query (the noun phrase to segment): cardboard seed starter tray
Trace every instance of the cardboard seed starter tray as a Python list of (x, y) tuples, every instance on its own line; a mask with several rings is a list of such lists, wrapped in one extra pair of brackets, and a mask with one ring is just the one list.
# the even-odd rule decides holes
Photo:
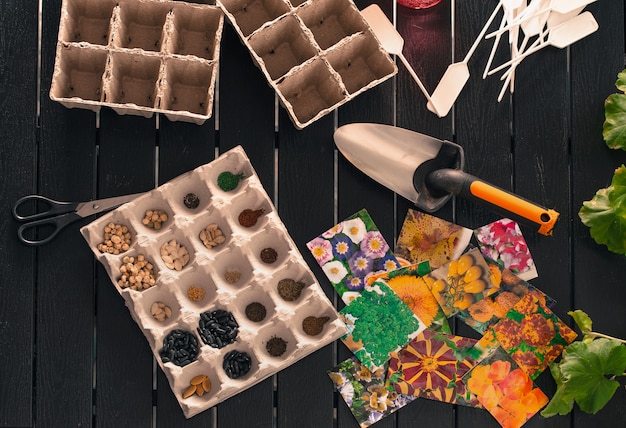
[[(187, 419), (248, 388), (344, 335), (346, 328), (292, 240), (242, 148), (238, 146), (205, 165), (182, 175), (82, 227), (81, 232), (125, 302), (133, 318), (142, 330)], [(105, 229), (110, 223), (126, 226), (130, 244), (128, 250), (120, 253), (100, 251), (99, 244), (105, 242)], [(163, 211), (166, 215), (155, 229), (146, 211)], [(147, 266), (132, 266), (127, 257), (143, 258)], [(153, 268), (151, 280), (137, 280), (149, 267)], [(116, 239), (111, 237), (107, 245), (114, 247)]]
[(276, 92), (296, 128), (301, 129), (368, 89), (381, 83), (397, 73), (396, 65), (384, 49), (355, 5), (351, 0), (217, 0), (216, 4), (221, 7), (270, 85)]
[(130, 114), (150, 117), (156, 112), (163, 113), (169, 120), (191, 122), (201, 124), (212, 116), (215, 83), (219, 62), (219, 52), (224, 20), (222, 10), (216, 6), (175, 1), (145, 0), (63, 0), (50, 98), (69, 108), (81, 108), (99, 111), (102, 106), (110, 107), (119, 114)]

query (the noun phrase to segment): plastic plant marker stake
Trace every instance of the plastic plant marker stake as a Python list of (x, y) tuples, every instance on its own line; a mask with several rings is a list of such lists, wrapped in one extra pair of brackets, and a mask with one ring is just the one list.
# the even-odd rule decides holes
[(383, 47), (388, 53), (393, 54), (399, 57), (429, 102), (431, 101), (431, 97), (409, 62), (403, 54), (404, 40), (377, 4), (373, 4), (363, 9), (361, 13), (374, 33), (381, 43)]
[[(510, 68), (502, 77), (505, 80), (502, 87), (502, 88), (497, 99), (499, 103), (502, 99), (508, 85), (510, 88), (510, 92), (513, 93), (514, 89), (513, 80), (516, 67), (520, 64), (521, 60), (520, 60), (513, 63)], [(534, 48), (542, 42), (543, 37), (538, 37), (529, 48), (530, 49)], [(529, 39), (525, 38), (522, 43), (519, 50), (523, 52), (525, 45)], [(516, 58), (520, 56), (518, 55)]]
[(507, 22), (507, 16), (505, 13), (502, 18), (498, 33), (495, 37), (495, 39), (488, 59), (483, 74), (483, 79), (487, 78), (486, 77), (490, 67), (493, 60), (499, 44), (501, 36), (503, 32), (501, 32)]
[(591, 12), (585, 12), (555, 27), (549, 31), (548, 39), (540, 43), (535, 47), (528, 50), (516, 58), (509, 61), (491, 70), (487, 75), (491, 75), (509, 66), (542, 49), (547, 46), (553, 46), (561, 49), (570, 45), (594, 32), (598, 29), (598, 25)]
[(580, 7), (575, 9), (568, 12), (564, 13), (557, 12), (552, 10), (548, 17), (547, 24), (548, 28), (553, 28), (558, 25), (573, 18), (581, 13), (585, 6)]
[(479, 44), (482, 40), (486, 32), (498, 13), (503, 4), (501, 0), (496, 6), (492, 14), (469, 50), (462, 62), (450, 64), (434, 91), (427, 106), (429, 110), (435, 113), (441, 118), (447, 115), (469, 78), (470, 74), (467, 64)]
[(571, 11), (582, 7), (583, 9), (587, 5), (592, 3), (597, 0), (552, 0), (551, 8), (555, 11), (563, 14), (567, 13)]

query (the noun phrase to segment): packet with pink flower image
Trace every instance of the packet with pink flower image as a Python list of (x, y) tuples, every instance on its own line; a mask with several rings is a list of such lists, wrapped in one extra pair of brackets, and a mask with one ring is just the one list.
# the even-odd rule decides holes
[(362, 209), (307, 243), (307, 247), (344, 302), (347, 304), (357, 297), (364, 287), (369, 276), (394, 270), (401, 266), (390, 247), (366, 210)]
[(536, 278), (538, 275), (535, 265), (525, 240), (517, 223), (509, 219), (505, 218), (476, 229), (474, 233), (481, 251), (485, 256), (495, 261), (504, 268), (508, 269), (515, 274), (521, 279), (527, 281)]

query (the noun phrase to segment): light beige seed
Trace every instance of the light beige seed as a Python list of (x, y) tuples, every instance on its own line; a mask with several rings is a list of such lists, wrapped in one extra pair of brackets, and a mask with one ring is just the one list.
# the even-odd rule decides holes
[(202, 382), (201, 385), (205, 392), (210, 392), (211, 388), (211, 384), (209, 378), (207, 377), (205, 377)]

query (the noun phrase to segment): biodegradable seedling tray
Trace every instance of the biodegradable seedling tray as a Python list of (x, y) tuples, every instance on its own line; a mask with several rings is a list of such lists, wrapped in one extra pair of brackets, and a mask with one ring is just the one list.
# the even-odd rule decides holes
[(224, 19), (221, 9), (213, 5), (194, 4), (176, 1), (142, 0), (63, 0), (54, 69), (50, 93), (50, 98), (70, 108), (81, 108), (99, 111), (102, 106), (110, 107), (119, 114), (130, 114), (150, 117), (157, 111), (173, 121), (185, 121), (201, 124), (212, 116), (215, 83), (219, 64), (219, 52)]
[[(283, 224), (242, 148), (236, 147), (209, 163), (174, 179), (99, 218), (80, 230), (98, 260), (103, 264), (114, 286), (124, 299), (131, 315), (143, 332), (186, 417), (190, 417), (217, 404), (272, 375), (344, 335), (346, 327), (309, 268)], [(121, 271), (127, 256), (138, 260), (140, 255), (153, 267), (153, 280), (141, 285), (127, 277), (140, 275)], [(111, 223), (126, 226), (130, 247), (116, 255), (114, 239), (106, 245), (110, 252), (98, 249), (104, 238), (105, 228)], [(157, 228), (146, 216), (146, 212), (157, 210), (163, 213)], [(186, 356), (184, 341), (195, 342), (197, 355)], [(225, 313), (231, 313), (236, 323), (215, 325), (216, 318), (226, 319)], [(197, 393), (193, 383), (205, 379), (210, 386)], [(240, 179), (222, 180), (221, 172), (230, 172)], [(163, 246), (170, 248), (173, 240), (177, 251), (162, 253)], [(240, 365), (238, 353), (245, 353), (249, 358)], [(261, 215), (253, 222), (247, 209)], [(298, 286), (285, 293), (285, 283)], [(242, 220), (239, 215), (244, 211), (249, 215)], [(265, 313), (258, 314), (261, 306)]]
[(368, 89), (397, 74), (397, 67), (374, 34), (367, 22), (351, 0), (312, 0), (306, 1), (290, 0), (217, 0), (216, 4), (221, 7), (270, 85), (275, 90), (296, 128), (301, 129)]

